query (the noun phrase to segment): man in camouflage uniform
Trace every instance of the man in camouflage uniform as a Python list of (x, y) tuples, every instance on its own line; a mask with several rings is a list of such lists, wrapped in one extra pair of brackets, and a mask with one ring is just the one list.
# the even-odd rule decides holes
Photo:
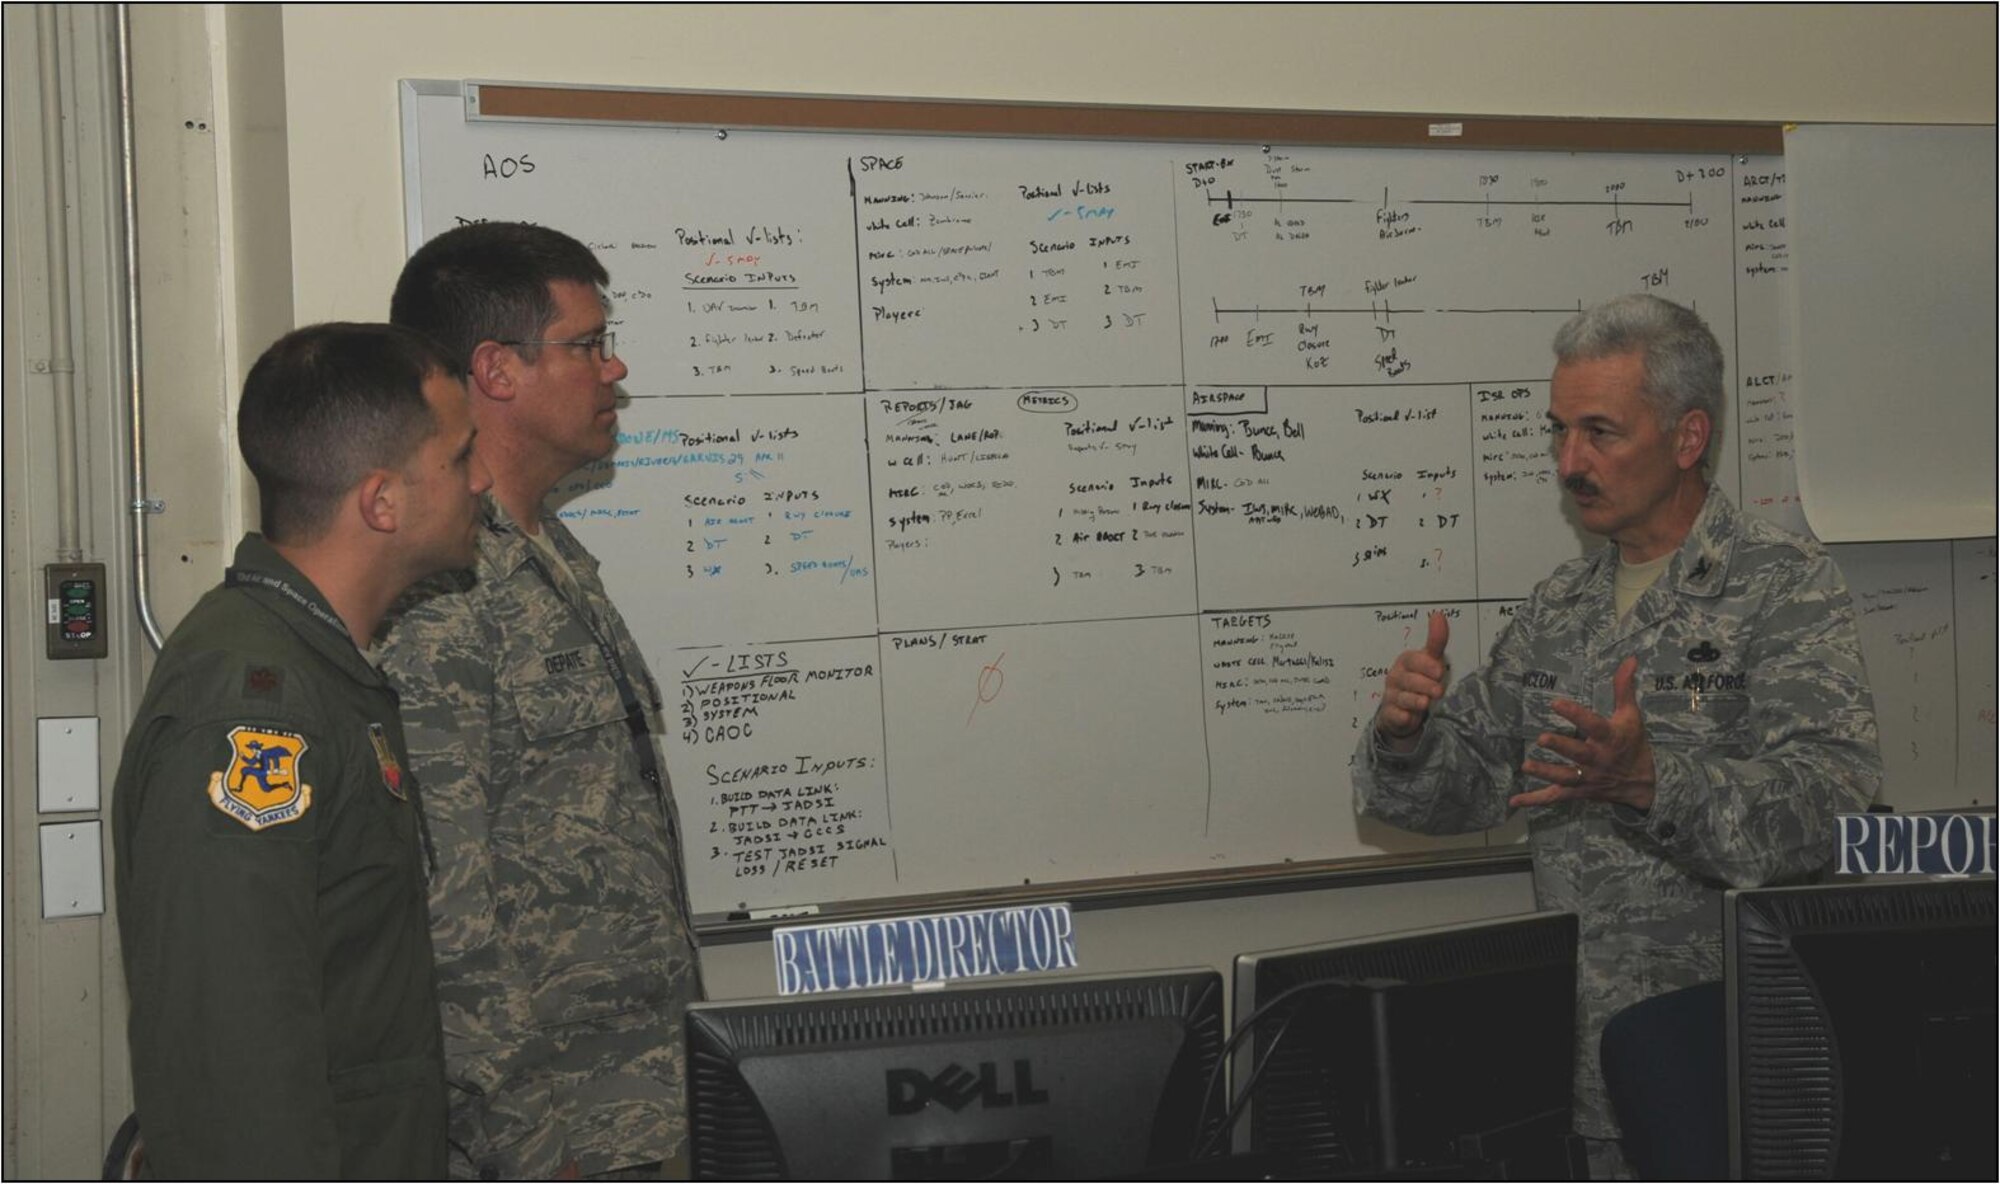
[(128, 991), (134, 1093), (150, 1174), (167, 1179), (434, 1179), (446, 1169), (446, 1085), (425, 898), (422, 794), (409, 776), (394, 692), (357, 646), (412, 581), (471, 561), (484, 470), (472, 453), (473, 428), (463, 388), (438, 348), (416, 334), (382, 325), (319, 325), (293, 332), (268, 349), (248, 375), (239, 409), (239, 443), (259, 486), (263, 531), (241, 540), (224, 584), (196, 604), (165, 645), (130, 730), (114, 789), (117, 912)]
[(628, 371), (615, 355), (600, 289), (609, 277), (585, 246), (554, 230), (519, 224), (485, 222), (437, 236), (408, 260), (394, 295), (391, 319), (436, 338), (466, 371), (481, 455), (494, 474), (475, 567), (459, 579), (418, 588), (390, 623), (380, 660), (401, 693), (411, 752), (424, 785), (441, 868), (430, 893), (452, 1104), (453, 1175), (507, 1178), (672, 1172), (685, 1154), (683, 1011), (701, 992), (674, 807), (657, 739), (663, 728), (660, 691), (598, 576), (597, 563), (543, 502), (564, 475), (613, 451), (618, 383)]
[(1483, 668), (1445, 690), (1447, 620), (1434, 614), (1425, 648), (1400, 654), (1389, 671), (1374, 727), (1360, 743), (1355, 782), (1357, 811), (1424, 834), (1466, 833), (1495, 826), (1527, 807), (1538, 905), (1580, 916), (1576, 1123), (1598, 1165), (1616, 1165), (1618, 1129), (1598, 1067), (1600, 1033), (1611, 1015), (1642, 998), (1722, 977), (1721, 891), (1807, 878), (1832, 859), (1837, 812), (1863, 810), (1880, 789), (1876, 724), (1846, 587), (1819, 544), (1742, 514), (1702, 474), (1723, 400), (1723, 355), (1695, 313), (1655, 297), (1628, 296), (1579, 314), (1557, 334), (1549, 413), (1561, 477), (1584, 527), (1616, 544), (1561, 566), (1520, 607)]

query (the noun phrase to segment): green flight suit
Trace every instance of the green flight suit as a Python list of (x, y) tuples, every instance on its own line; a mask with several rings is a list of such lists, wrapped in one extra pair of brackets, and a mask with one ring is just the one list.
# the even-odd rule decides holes
[(427, 917), (423, 825), (392, 690), (359, 651), (313, 585), (258, 535), (241, 541), (228, 580), (201, 600), (168, 640), (127, 738), (113, 801), (117, 908), (131, 1009), (129, 1033), (137, 1111), (153, 1175), (196, 1178), (443, 1178), (446, 1156), (442, 1046)]

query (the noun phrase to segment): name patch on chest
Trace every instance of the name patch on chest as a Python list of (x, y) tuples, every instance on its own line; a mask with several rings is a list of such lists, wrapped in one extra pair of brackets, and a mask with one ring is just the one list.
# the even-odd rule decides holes
[(589, 665), (592, 651), (589, 647), (580, 647), (556, 653), (545, 655), (542, 660), (545, 674), (555, 675), (583, 669)]
[(1535, 670), (1527, 670), (1521, 674), (1521, 684), (1525, 687), (1535, 689), (1555, 689), (1558, 685), (1556, 675), (1551, 672)]

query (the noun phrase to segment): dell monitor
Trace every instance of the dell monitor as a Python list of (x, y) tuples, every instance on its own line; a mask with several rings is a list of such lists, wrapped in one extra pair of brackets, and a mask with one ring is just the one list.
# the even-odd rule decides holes
[(1725, 896), (1730, 1152), (1734, 1178), (1857, 1179), (1996, 1179), (1996, 886), (1991, 877), (1976, 880), (1887, 882), (1733, 891)]
[(1239, 1110), (1247, 1107), (1247, 1125), (1237, 1129), (1239, 1148), (1291, 1174), (1355, 1176), (1434, 1172), (1500, 1173), (1517, 1178), (1569, 1178), (1574, 1167), (1570, 1143), (1575, 1037), (1577, 920), (1571, 913), (1539, 913), (1496, 920), (1382, 935), (1237, 957), (1235, 969), (1238, 1052), (1232, 1068)]
[(1221, 977), (1211, 969), (1107, 976), (1037, 977), (1033, 980), (693, 1005), (687, 1017), (690, 1140), (695, 1179), (1084, 1179), (1118, 1177), (1189, 1162), (1203, 1142), (1202, 1092), (1220, 1061), (1225, 1032)]

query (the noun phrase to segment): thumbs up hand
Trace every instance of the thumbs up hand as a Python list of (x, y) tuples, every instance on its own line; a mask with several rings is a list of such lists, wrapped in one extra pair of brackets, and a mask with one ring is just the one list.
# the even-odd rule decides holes
[(1399, 751), (1412, 751), (1430, 709), (1444, 693), (1448, 672), (1445, 651), (1449, 636), (1449, 623), (1444, 614), (1434, 612), (1429, 617), (1427, 639), (1422, 649), (1406, 651), (1399, 655), (1387, 673), (1381, 705), (1375, 719), (1375, 729)]

